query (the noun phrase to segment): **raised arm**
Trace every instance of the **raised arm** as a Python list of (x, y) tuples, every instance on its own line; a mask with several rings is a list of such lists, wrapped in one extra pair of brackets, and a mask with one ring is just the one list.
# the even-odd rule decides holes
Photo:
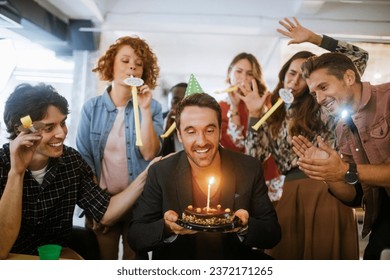
[[(5, 186), (0, 201), (0, 259), (6, 259), (19, 234), (22, 218), (23, 179), (25, 171), (31, 161), (37, 147), (41, 139), (40, 133), (28, 134), (22, 132), (15, 139), (10, 142), (10, 169), (7, 177), (2, 177), (7, 175), (2, 173), (1, 181), (6, 180)], [(2, 170), (6, 168), (6, 163), (1, 159)], [(4, 153), (1, 158), (5, 157)]]
[[(235, 95), (238, 100), (242, 100), (247, 108), (249, 113), (249, 117), (257, 118), (261, 116), (266, 112), (265, 104), (270, 94), (268, 91), (262, 93), (262, 96), (260, 96), (257, 84), (255, 80), (256, 79), (252, 79), (251, 86), (246, 86), (240, 85), (239, 88), (241, 89), (242, 95), (234, 92), (228, 93)], [(227, 133), (237, 147), (241, 148), (245, 148), (245, 136), (243, 133), (244, 127), (235, 121), (240, 117), (230, 117), (228, 121)]]
[(151, 161), (146, 169), (141, 173), (137, 177), (126, 189), (119, 193), (111, 197), (111, 199), (106, 212), (102, 218), (100, 222), (105, 225), (112, 225), (128, 211), (134, 204), (143, 191), (146, 180), (149, 167), (154, 163), (160, 160), (162, 157), (156, 157)]
[(140, 152), (145, 160), (152, 160), (156, 156), (160, 149), (160, 140), (159, 135), (163, 133), (163, 122), (161, 105), (157, 102), (153, 104), (151, 89), (147, 85), (143, 85), (140, 89), (141, 94), (138, 95), (140, 109), (142, 118), (141, 123), (141, 134), (143, 145), (139, 147)]
[(318, 34), (317, 34), (301, 25), (298, 20), (294, 17), (293, 16), (292, 20), (285, 18), (284, 19), (279, 21), (279, 24), (285, 28), (283, 29), (278, 28), (277, 31), (278, 32), (283, 35), (290, 38), (292, 39), (288, 42), (288, 45), (293, 44), (298, 44), (302, 43), (307, 42), (320, 46), (322, 40), (322, 36)]
[(342, 53), (349, 57), (353, 61), (362, 76), (366, 68), (369, 55), (367, 51), (357, 46), (344, 41), (339, 41), (330, 37), (323, 35), (317, 34), (301, 25), (299, 21), (294, 17), (291, 20), (285, 17), (283, 21), (279, 21), (280, 25), (284, 26), (284, 29), (277, 29), (277, 32), (292, 39), (287, 44), (298, 44), (306, 42), (311, 43), (327, 50), (331, 52), (335, 52)]

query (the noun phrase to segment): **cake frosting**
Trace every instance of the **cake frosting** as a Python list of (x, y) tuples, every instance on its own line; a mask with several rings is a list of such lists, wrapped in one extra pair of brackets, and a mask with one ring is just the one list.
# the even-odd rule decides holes
[(196, 208), (191, 205), (189, 205), (184, 211), (182, 215), (182, 220), (185, 222), (199, 225), (204, 226), (216, 226), (229, 224), (233, 222), (234, 216), (233, 212), (229, 208), (223, 209), (220, 204), (215, 208), (211, 208), (207, 209), (206, 207), (202, 208)]

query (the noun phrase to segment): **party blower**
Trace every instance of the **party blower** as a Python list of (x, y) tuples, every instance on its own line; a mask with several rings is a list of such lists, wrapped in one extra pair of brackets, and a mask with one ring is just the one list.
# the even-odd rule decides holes
[[(204, 92), (202, 88), (200, 86), (197, 80), (193, 74), (191, 74), (189, 79), (185, 94), (184, 98), (195, 93), (202, 93)], [(176, 122), (174, 122), (164, 134), (160, 135), (161, 138), (166, 138), (170, 136), (172, 132), (176, 129)]]
[(20, 119), (22, 125), (19, 126), (18, 129), (21, 132), (32, 132), (34, 133), (39, 131), (46, 126), (45, 125), (45, 124), (39, 121), (33, 122), (30, 116), (31, 115), (28, 115), (21, 118)]
[(229, 93), (237, 90), (239, 88), (236, 86), (230, 86), (230, 87), (223, 90), (218, 90), (214, 91), (214, 94), (225, 93)]
[(290, 104), (293, 102), (294, 98), (293, 93), (292, 95), (291, 89), (287, 89), (283, 88), (279, 90), (279, 98), (275, 104), (270, 108), (256, 124), (252, 126), (253, 129), (257, 131), (262, 124), (268, 119), (279, 106), (283, 103)]
[(134, 117), (135, 121), (136, 137), (136, 146), (143, 146), (142, 140), (141, 137), (140, 126), (138, 100), (137, 96), (138, 92), (137, 87), (141, 86), (145, 83), (142, 79), (131, 76), (123, 81), (123, 82), (132, 87), (131, 90), (132, 94)]

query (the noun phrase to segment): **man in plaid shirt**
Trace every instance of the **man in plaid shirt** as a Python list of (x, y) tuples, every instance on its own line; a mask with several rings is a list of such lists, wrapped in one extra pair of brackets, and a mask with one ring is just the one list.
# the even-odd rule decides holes
[[(46, 244), (55, 243), (67, 248), (71, 233), (73, 213), (76, 204), (80, 207), (96, 221), (104, 225), (109, 225), (124, 214), (131, 207), (142, 191), (146, 177), (146, 170), (139, 175), (124, 191), (112, 196), (98, 186), (93, 179), (94, 175), (89, 166), (75, 149), (63, 145), (67, 132), (66, 120), (69, 113), (68, 102), (49, 85), (41, 84), (34, 86), (27, 84), (20, 84), (8, 99), (5, 106), (4, 119), (9, 135), (10, 142), (4, 145), (0, 152), (0, 259), (6, 259), (9, 253), (37, 254), (37, 247)], [(20, 119), (29, 115), (34, 122), (35, 127), (38, 120), (43, 128), (32, 132), (28, 129), (23, 129)]]

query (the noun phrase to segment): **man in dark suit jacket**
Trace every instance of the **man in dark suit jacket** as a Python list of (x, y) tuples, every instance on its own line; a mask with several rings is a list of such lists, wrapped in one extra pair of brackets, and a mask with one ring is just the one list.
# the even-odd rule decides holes
[[(189, 96), (182, 101), (177, 110), (176, 120), (179, 139), (183, 144), (184, 150), (157, 163), (150, 167), (144, 191), (133, 209), (133, 219), (130, 226), (129, 235), (129, 243), (139, 253), (153, 250), (153, 259), (265, 259), (269, 257), (260, 250), (271, 248), (277, 244), (281, 237), (280, 228), (275, 211), (269, 199), (261, 165), (257, 160), (249, 156), (225, 150), (218, 145), (221, 135), (221, 110), (216, 100), (207, 94), (202, 93)], [(214, 175), (216, 179), (216, 187), (211, 190), (210, 199), (214, 204), (219, 203), (224, 208), (230, 208), (241, 221), (243, 227), (227, 233), (218, 233), (198, 232), (181, 227), (176, 222), (180, 215), (189, 204), (198, 207), (206, 206), (207, 194), (207, 179)]]

